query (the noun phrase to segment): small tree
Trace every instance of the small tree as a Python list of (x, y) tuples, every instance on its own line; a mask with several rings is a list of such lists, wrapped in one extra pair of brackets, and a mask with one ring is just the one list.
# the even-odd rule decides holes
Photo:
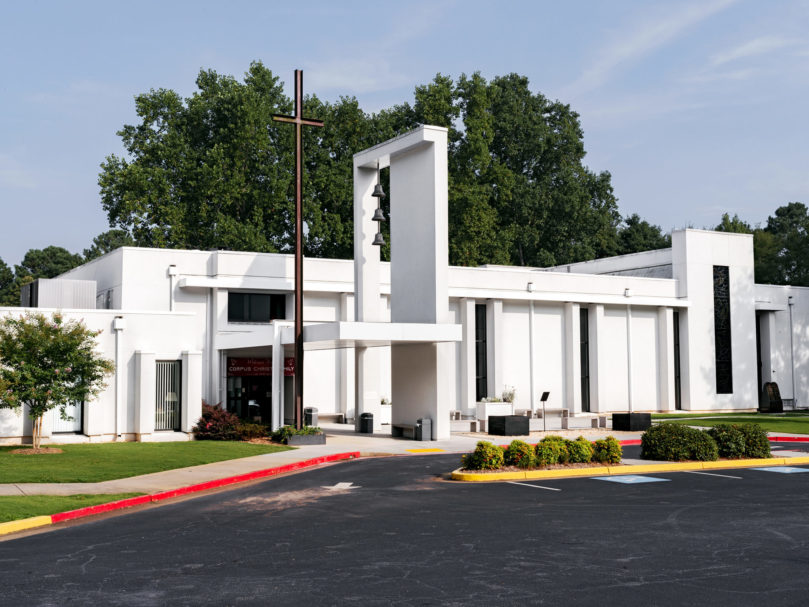
[(10, 316), (0, 319), (0, 407), (17, 410), (26, 403), (33, 423), (33, 448), (40, 448), (43, 414), (59, 406), (62, 417), (66, 419), (66, 406), (73, 402), (80, 402), (96, 395), (105, 387), (105, 379), (114, 369), (113, 363), (99, 356), (95, 349), (97, 337), (101, 331), (90, 331), (80, 320), (65, 321), (61, 314), (55, 312), (51, 318), (43, 314), (30, 312), (20, 316)]

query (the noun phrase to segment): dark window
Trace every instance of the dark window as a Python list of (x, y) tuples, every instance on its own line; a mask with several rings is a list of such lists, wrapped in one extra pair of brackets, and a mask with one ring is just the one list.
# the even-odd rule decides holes
[(681, 389), (681, 372), (680, 349), (680, 320), (679, 311), (673, 311), (673, 327), (674, 349), (674, 372), (675, 404), (675, 409), (682, 410)]
[(589, 351), (589, 323), (588, 316), (589, 310), (586, 308), (580, 308), (580, 355), (581, 377), (581, 396), (582, 412), (590, 412), (590, 394)]
[(725, 266), (713, 266), (714, 311), (715, 347), (716, 379), (716, 388), (717, 394), (729, 394), (733, 392), (731, 337), (731, 315), (729, 291), (729, 268)]
[(284, 294), (266, 294), (250, 293), (228, 292), (228, 322), (267, 323), (274, 319), (281, 319), (285, 318), (286, 307)]
[(487, 331), (486, 320), (486, 304), (479, 304), (475, 306), (475, 345), (476, 367), (476, 400), (478, 401), (487, 396), (487, 342), (486, 335)]

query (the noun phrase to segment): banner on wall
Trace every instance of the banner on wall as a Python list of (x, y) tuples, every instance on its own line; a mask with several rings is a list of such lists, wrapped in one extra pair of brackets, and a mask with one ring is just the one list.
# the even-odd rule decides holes
[(271, 359), (267, 358), (228, 358), (227, 365), (227, 376), (232, 377), (271, 376)]
[(295, 372), (295, 361), (294, 357), (286, 357), (284, 360), (284, 376), (294, 376)]

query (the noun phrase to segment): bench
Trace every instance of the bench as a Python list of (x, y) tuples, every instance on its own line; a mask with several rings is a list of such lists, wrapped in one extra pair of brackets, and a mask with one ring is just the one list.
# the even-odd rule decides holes
[(401, 437), (406, 438), (415, 439), (415, 432), (416, 428), (415, 425), (403, 424), (391, 424), (391, 433), (392, 437)]

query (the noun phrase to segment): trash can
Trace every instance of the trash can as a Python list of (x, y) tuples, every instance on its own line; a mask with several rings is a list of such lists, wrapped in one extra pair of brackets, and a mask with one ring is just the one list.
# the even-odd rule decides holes
[(431, 428), (432, 424), (430, 418), (419, 418), (416, 423), (414, 439), (420, 441), (428, 441), (432, 440), (432, 432)]
[(362, 413), (360, 416), (360, 422), (359, 433), (373, 434), (373, 413)]
[(315, 407), (305, 407), (304, 410), (304, 426), (318, 426), (318, 409)]

